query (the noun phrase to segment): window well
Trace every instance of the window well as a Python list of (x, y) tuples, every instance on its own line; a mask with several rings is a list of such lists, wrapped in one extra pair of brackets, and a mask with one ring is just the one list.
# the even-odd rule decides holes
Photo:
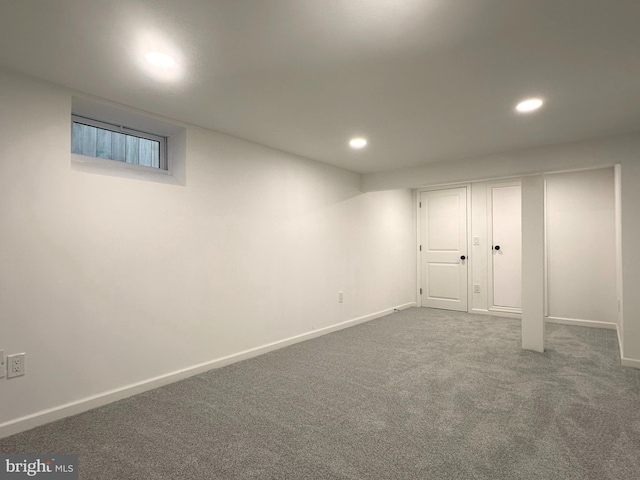
[(72, 115), (72, 153), (82, 155), (162, 170), (168, 170), (167, 153), (167, 138), (162, 136), (77, 115)]

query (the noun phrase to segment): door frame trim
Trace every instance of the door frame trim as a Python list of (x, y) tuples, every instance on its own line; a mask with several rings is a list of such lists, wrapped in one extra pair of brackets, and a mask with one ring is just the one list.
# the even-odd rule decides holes
[[(420, 292), (422, 285), (422, 258), (420, 250), (422, 230), (423, 226), (421, 220), (420, 208), (421, 194), (424, 192), (439, 191), (460, 188), (466, 188), (466, 212), (467, 236), (466, 240), (467, 244), (467, 252), (472, 252), (471, 245), (471, 238), (470, 234), (471, 230), (471, 183), (467, 182), (420, 188), (416, 188), (416, 198), (415, 202), (416, 212), (416, 260), (416, 303), (417, 307), (423, 307), (422, 302), (422, 296)], [(472, 262), (467, 261), (467, 312), (470, 312), (473, 299), (473, 287)], [(469, 253), (467, 253), (467, 260), (469, 257)]]

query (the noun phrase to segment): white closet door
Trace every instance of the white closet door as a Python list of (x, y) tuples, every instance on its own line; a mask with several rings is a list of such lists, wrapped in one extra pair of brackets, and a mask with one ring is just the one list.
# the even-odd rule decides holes
[(521, 188), (518, 184), (509, 186), (491, 186), (491, 223), (490, 227), (492, 239), (492, 271), (493, 309), (521, 309), (521, 256), (522, 252), (521, 227)]
[(463, 187), (451, 189), (426, 192), (421, 192), (421, 259), (422, 281), (422, 306), (467, 312), (467, 189)]

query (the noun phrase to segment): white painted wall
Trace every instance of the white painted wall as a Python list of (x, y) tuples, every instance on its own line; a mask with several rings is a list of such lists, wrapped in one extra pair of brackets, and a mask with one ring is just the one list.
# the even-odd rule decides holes
[[(478, 313), (487, 313), (490, 305), (488, 296), (489, 290), (489, 280), (488, 275), (489, 263), (489, 250), (491, 246), (488, 239), (487, 194), (487, 182), (476, 182), (471, 184), (471, 209), (470, 213), (471, 231), (471, 242), (470, 261), (472, 281), (471, 283), (472, 301), (470, 311)], [(474, 284), (480, 285), (480, 293), (475, 293), (473, 289)], [(473, 237), (478, 237), (481, 245), (473, 245)]]
[(614, 184), (613, 168), (549, 175), (546, 178), (547, 287), (548, 317), (555, 317), (616, 323), (617, 306), (616, 293), (616, 258)]
[(361, 179), (361, 186), (363, 191), (375, 191), (397, 188), (414, 188), (460, 182), (479, 181), (485, 179), (513, 177), (544, 172), (557, 172), (565, 170), (621, 165), (621, 216), (622, 222), (621, 235), (622, 257), (622, 303), (624, 328), (622, 337), (623, 365), (640, 367), (640, 270), (640, 184), (640, 132), (625, 135), (553, 146), (534, 148), (526, 150), (466, 159), (452, 162), (440, 162), (382, 173), (364, 174)]
[[(90, 173), (70, 167), (70, 116), (71, 92), (0, 70), (0, 347), (8, 353), (27, 352), (27, 376), (0, 382), (0, 428), (3, 423), (252, 348), (415, 301), (414, 197), (409, 189), (361, 194), (357, 175), (193, 126), (186, 130), (186, 185), (136, 180), (120, 176)], [(344, 291), (344, 304), (337, 304), (337, 291)]]
[[(613, 167), (603, 169), (548, 175), (547, 180), (547, 274), (548, 316), (562, 319), (616, 322), (616, 262)], [(491, 187), (502, 182), (471, 182), (470, 241), (471, 245), (471, 285), (480, 285), (480, 293), (472, 293), (471, 312), (488, 313), (491, 307), (490, 288), (490, 266), (491, 258), (488, 209), (490, 205), (489, 198)], [(541, 294), (537, 288), (542, 288), (542, 278), (537, 278), (529, 284), (536, 285), (536, 300)], [(473, 245), (473, 237), (479, 237), (480, 245)], [(538, 267), (537, 257), (531, 260)], [(535, 319), (543, 316), (536, 311)], [(526, 227), (532, 227), (529, 218)], [(517, 182), (513, 179), (505, 184)]]
[(607, 167), (617, 163), (635, 163), (640, 161), (640, 153), (638, 149), (640, 142), (640, 132), (608, 138), (587, 140), (580, 142), (534, 148), (518, 151), (462, 159), (455, 161), (443, 161), (389, 171), (363, 174), (361, 178), (361, 191), (378, 191), (399, 188), (417, 188), (463, 182), (480, 181), (550, 172), (557, 172), (598, 167)]
[[(616, 322), (616, 305), (615, 221), (613, 167), (609, 168), (549, 175), (547, 179), (547, 242), (548, 268), (547, 275), (548, 315), (552, 317), (607, 322)], [(490, 278), (490, 258), (489, 220), (488, 215), (490, 188), (496, 182), (472, 182), (471, 221), (472, 229), (471, 238), (478, 237), (481, 245), (472, 245), (472, 283), (480, 285), (480, 292), (472, 294), (472, 311), (485, 314), (491, 306), (489, 282)]]

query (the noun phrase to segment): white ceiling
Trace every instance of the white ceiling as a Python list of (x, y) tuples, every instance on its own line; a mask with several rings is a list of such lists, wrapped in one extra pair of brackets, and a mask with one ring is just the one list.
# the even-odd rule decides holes
[[(0, 65), (97, 96), (362, 173), (640, 130), (640, 0), (117, 0), (0, 0)], [(144, 65), (144, 52), (158, 49), (174, 55), (179, 67), (161, 77)], [(545, 107), (532, 115), (514, 114), (516, 101), (532, 95), (545, 97)], [(368, 147), (353, 152), (347, 144), (352, 135), (369, 138)]]

